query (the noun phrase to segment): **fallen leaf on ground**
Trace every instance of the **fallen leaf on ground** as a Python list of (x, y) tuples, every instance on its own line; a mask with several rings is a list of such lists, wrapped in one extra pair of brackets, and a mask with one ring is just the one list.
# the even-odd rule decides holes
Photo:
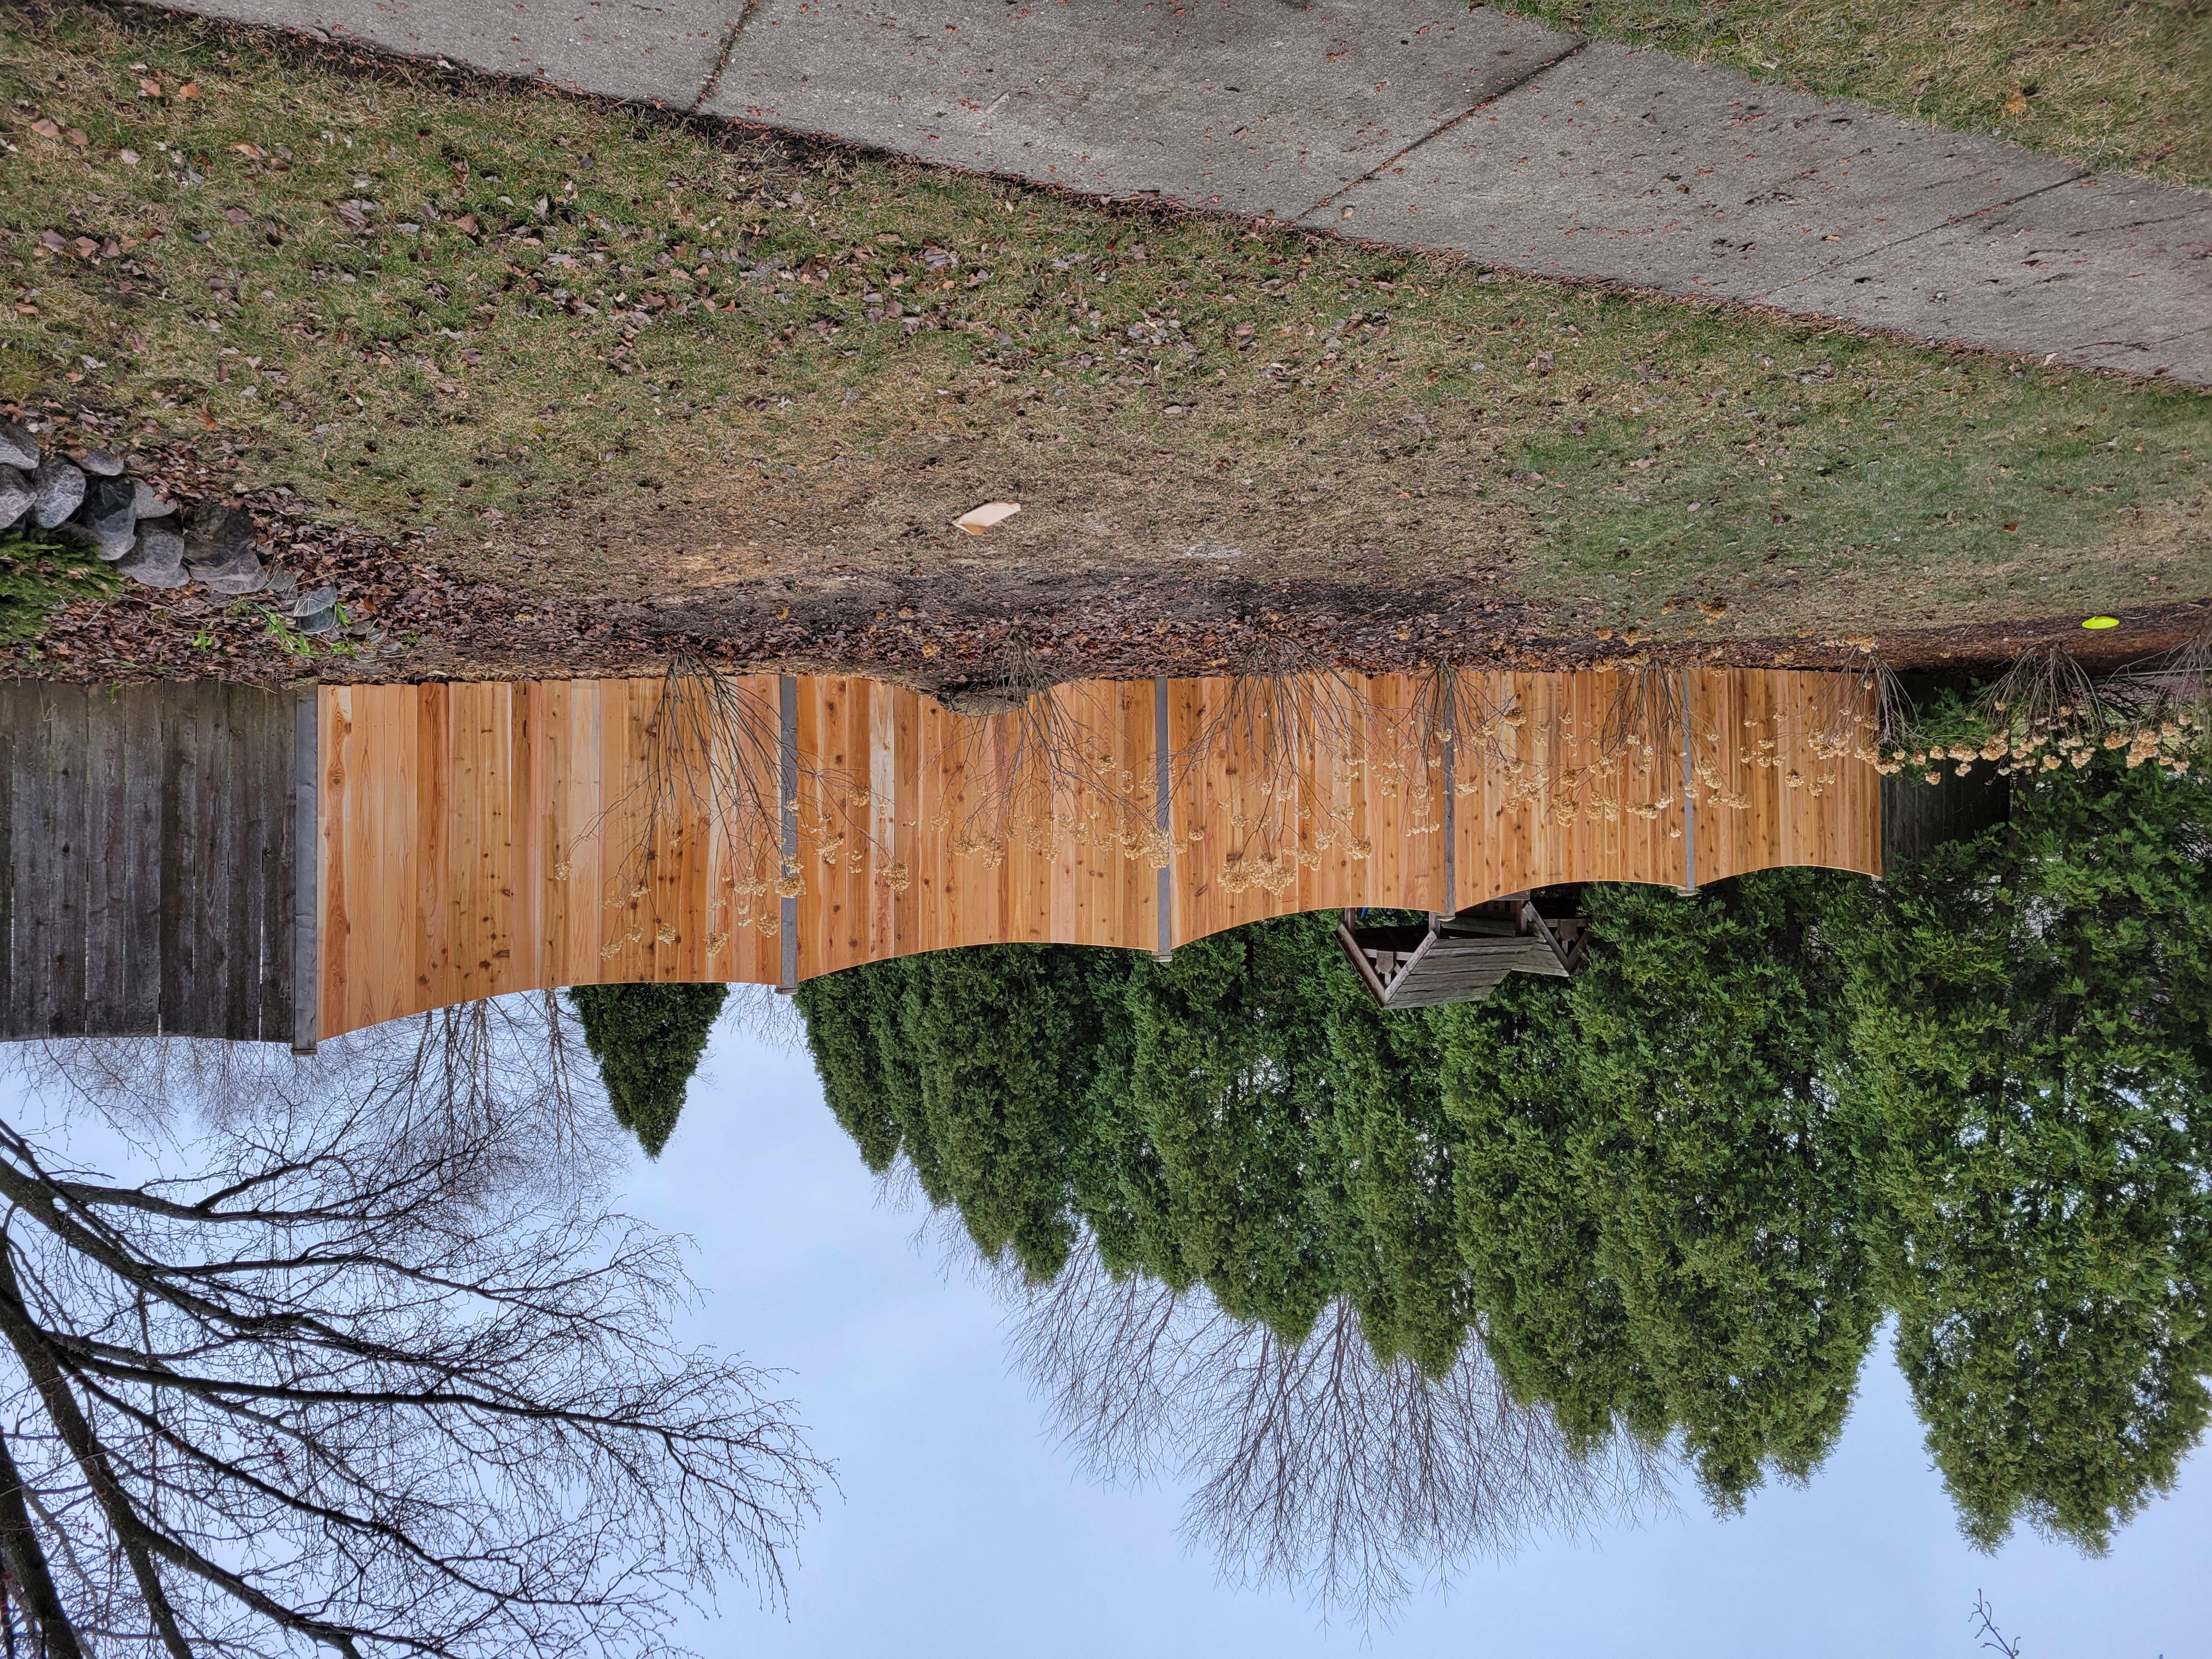
[(1012, 517), (1022, 510), (1019, 503), (994, 501), (982, 504), (954, 521), (957, 526), (971, 534), (981, 535), (992, 527)]
[(32, 131), (39, 135), (51, 138), (60, 138), (61, 130), (58, 124), (50, 118), (42, 118), (32, 123)]
[(474, 215), (469, 214), (453, 222), (453, 228), (462, 234), (473, 236), (477, 234), (479, 227)]
[(260, 147), (249, 142), (234, 143), (230, 147), (233, 151), (249, 160), (260, 160), (264, 158), (264, 153)]
[(141, 76), (139, 82), (139, 94), (143, 97), (158, 97), (161, 95), (162, 89), (157, 78), (148, 76)]
[(190, 99), (198, 99), (201, 95), (201, 91), (196, 82), (185, 83), (179, 88), (178, 94), (180, 98)]
[(2008, 95), (2002, 106), (2006, 113), (2016, 116), (2027, 113), (2029, 108), (2028, 100), (2023, 91), (2015, 89)]

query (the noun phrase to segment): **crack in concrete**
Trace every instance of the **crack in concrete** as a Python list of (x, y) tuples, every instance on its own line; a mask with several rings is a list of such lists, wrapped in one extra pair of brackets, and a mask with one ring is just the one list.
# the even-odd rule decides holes
[(1971, 220), (2008, 209), (2039, 196), (2096, 176), (2085, 170), (2010, 198), (1991, 203), (1962, 216), (1950, 216), (1920, 231), (1885, 241), (1856, 255), (1838, 259), (1750, 297), (1755, 302), (1847, 268), (1852, 264), (1863, 262)]
[(1588, 39), (1577, 39), (1558, 56), (1534, 65), (1522, 76), (1425, 133), (1361, 175), (1331, 191), (1287, 222), (1296, 223), (1328, 206), (1480, 112), (1492, 106), (1585, 49), (1590, 43)]
[(741, 33), (760, 4), (762, 0), (744, 0), (735, 20), (726, 32), (714, 65), (687, 112), (694, 114), (699, 113), (716, 92)]

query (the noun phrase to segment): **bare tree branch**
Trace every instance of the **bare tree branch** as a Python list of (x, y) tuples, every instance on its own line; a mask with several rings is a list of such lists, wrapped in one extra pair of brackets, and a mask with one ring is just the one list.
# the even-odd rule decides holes
[(677, 1243), (606, 1209), (605, 1106), (577, 1097), (592, 1068), (567, 1069), (568, 1032), (548, 999), (436, 1014), (330, 1044), (313, 1060), (210, 1053), (170, 1042), (49, 1045), (25, 1055), (30, 1081), (64, 1120), (95, 1114), (134, 1139), (149, 1176), (67, 1168), (49, 1138), (0, 1122), (0, 1331), (16, 1376), (0, 1364), (0, 1408), (17, 1414), (0, 1452), (0, 1541), (9, 1590), (44, 1652), (164, 1655), (570, 1655), (665, 1651), (659, 1633), (676, 1607), (732, 1577), (778, 1601), (789, 1550), (830, 1472), (810, 1454), (767, 1372), (672, 1340), (670, 1319), (692, 1298)]
[(1116, 1484), (1168, 1476), (1194, 1484), (1182, 1522), (1187, 1541), (1210, 1553), (1230, 1581), (1306, 1589), (1322, 1609), (1349, 1608), (1363, 1620), (1383, 1615), (1431, 1577), (1442, 1582), (1470, 1560), (1504, 1557), (1540, 1532), (1583, 1532), (1607, 1516), (1637, 1516), (1668, 1501), (1665, 1455), (1626, 1435), (1587, 1458), (1576, 1457), (1547, 1413), (1515, 1402), (1475, 1342), (1444, 1378), (1427, 1379), (1411, 1362), (1378, 1364), (1351, 1308), (1334, 1303), (1304, 1342), (1288, 1346), (1262, 1325), (1234, 1320), (1200, 1292), (1182, 1293), (1138, 1274), (1115, 1279), (1086, 1239), (1058, 1279), (1040, 1287), (1008, 1274), (1002, 1285), (1013, 1307), (1012, 1351), (1089, 1474)]
[[(0, 1436), (0, 1552), (3, 1550), (13, 1595), (21, 1600), (40, 1644), (57, 1659), (81, 1659), (82, 1650), (52, 1579), (40, 1538), (32, 1525), (25, 1500), (25, 1487), (3, 1436)], [(13, 1620), (9, 1624), (9, 1648), (13, 1652)]]

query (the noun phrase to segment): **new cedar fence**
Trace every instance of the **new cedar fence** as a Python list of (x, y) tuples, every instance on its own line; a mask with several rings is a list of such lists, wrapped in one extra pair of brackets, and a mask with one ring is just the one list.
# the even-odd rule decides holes
[[(1877, 875), (1882, 867), (1882, 780), (1863, 756), (1870, 695), (1856, 675), (1700, 669), (1657, 677), (1603, 673), (1462, 676), (1443, 707), (1437, 685), (1410, 676), (1262, 684), (1205, 679), (1066, 684), (1022, 714), (963, 717), (915, 691), (854, 678), (741, 676), (719, 689), (752, 736), (729, 757), (667, 753), (661, 680), (324, 688), (319, 696), (319, 1029), (324, 1036), (467, 999), (574, 983), (649, 980), (784, 983), (900, 954), (987, 942), (1058, 942), (1158, 951), (1261, 917), (1354, 905), (1445, 911), (1546, 884), (1605, 879), (1688, 886), (1776, 865), (1824, 865)], [(750, 766), (757, 793), (733, 806), (725, 772)]]
[(521, 989), (646, 979), (783, 983), (896, 955), (993, 941), (1063, 942), (1157, 951), (1265, 916), (1358, 906), (1450, 912), (1506, 893), (1591, 879), (1691, 885), (1776, 865), (1824, 865), (1878, 875), (1887, 821), (1915, 847), (1948, 832), (1866, 762), (1870, 691), (1852, 674), (1704, 671), (1076, 683), (1001, 716), (959, 716), (911, 690), (841, 677), (697, 678), (672, 709), (662, 679), (327, 687), (283, 696), (211, 684), (109, 690), (0, 684), (0, 1036), (171, 1033), (294, 1041), (295, 1046), (422, 1010)]

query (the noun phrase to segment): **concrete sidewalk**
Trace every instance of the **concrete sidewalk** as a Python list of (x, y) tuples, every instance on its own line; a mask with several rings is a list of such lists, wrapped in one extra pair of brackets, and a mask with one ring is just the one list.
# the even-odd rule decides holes
[(1117, 198), (1152, 197), (1391, 244), (1452, 250), (1504, 269), (1749, 304), (2091, 367), (2212, 386), (2212, 194), (2114, 174), (2095, 175), (2001, 140), (1943, 131), (1844, 101), (1824, 101), (1660, 54), (1583, 41), (1498, 12), (1423, 0), (1328, 0), (1303, 10), (1284, 1), (951, 0), (909, 14), (840, 0), (196, 0), (191, 9), (611, 95), (840, 139), (962, 167)]

